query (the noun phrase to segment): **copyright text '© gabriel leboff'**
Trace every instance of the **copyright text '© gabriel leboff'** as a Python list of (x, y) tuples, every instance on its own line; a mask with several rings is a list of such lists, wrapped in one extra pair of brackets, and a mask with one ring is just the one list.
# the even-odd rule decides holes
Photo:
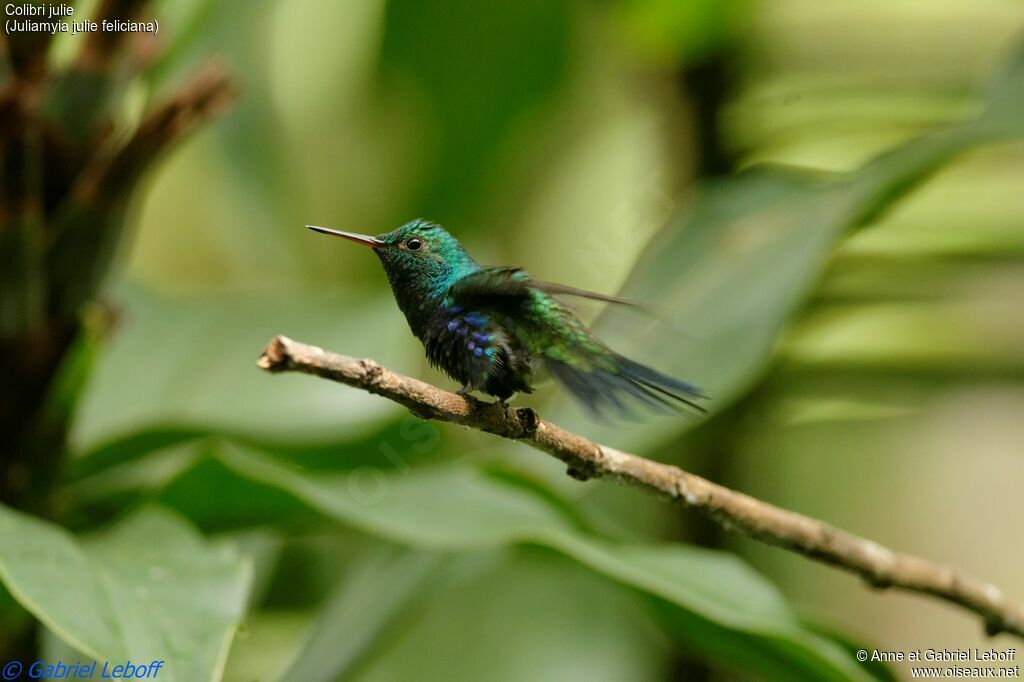
[(89, 663), (80, 661), (75, 663), (35, 661), (25, 666), (21, 661), (13, 660), (5, 663), (0, 669), (0, 676), (5, 680), (14, 680), (23, 679), (22, 675), (31, 680), (47, 680), (100, 679), (125, 680), (156, 679), (165, 663), (163, 660), (135, 663), (129, 660), (122, 663), (107, 661), (101, 662), (93, 661)]

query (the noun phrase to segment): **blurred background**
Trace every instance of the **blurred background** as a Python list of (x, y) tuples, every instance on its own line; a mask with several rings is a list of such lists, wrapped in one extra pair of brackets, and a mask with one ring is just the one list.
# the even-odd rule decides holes
[[(1010, 69), (1024, 37), (1024, 4), (1014, 0), (549, 1), (500, 2), (381, 0), (164, 0), (143, 10), (160, 21), (159, 56), (128, 80), (109, 115), (127, 130), (211, 55), (221, 60), (239, 94), (235, 104), (151, 165), (124, 208), (124, 232), (99, 294), (77, 311), (90, 345), (61, 467), (54, 470), (51, 507), (34, 511), (85, 555), (141, 538), (150, 578), (167, 555), (210, 552), (209, 566), (168, 571), (217, 604), (220, 625), (199, 605), (174, 626), (180, 584), (159, 610), (115, 603), (113, 620), (159, 631), (136, 642), (107, 636), (70, 616), (65, 593), (32, 600), (30, 556), (56, 557), (55, 550), (8, 549), (0, 573), (12, 595), (0, 602), (9, 650), (83, 656), (178, 656), (180, 679), (271, 680), (909, 679), (909, 666), (861, 667), (848, 652), (862, 646), (893, 650), (1020, 646), (1007, 634), (988, 640), (976, 616), (928, 598), (874, 590), (849, 575), (720, 530), (683, 509), (607, 482), (576, 483), (555, 462), (525, 447), (454, 427), (417, 421), (392, 403), (310, 377), (265, 375), (254, 366), (263, 344), (279, 333), (452, 387), (427, 365), (370, 253), (303, 230), (307, 222), (376, 235), (418, 216), (441, 222), (483, 263), (522, 265), (540, 279), (651, 299), (668, 310), (667, 331), (584, 306), (610, 344), (701, 386), (714, 398), (711, 417), (653, 417), (641, 423), (596, 425), (554, 385), (517, 401), (596, 440), (667, 462), (892, 547), (961, 568), (1024, 600), (1024, 383), (1024, 159), (1021, 69)], [(82, 36), (57, 36), (48, 56), (55, 69), (74, 61)], [(221, 589), (202, 581), (218, 558), (231, 564)], [(124, 525), (167, 522), (175, 533), (124, 531)], [(138, 575), (106, 576), (134, 595)]]

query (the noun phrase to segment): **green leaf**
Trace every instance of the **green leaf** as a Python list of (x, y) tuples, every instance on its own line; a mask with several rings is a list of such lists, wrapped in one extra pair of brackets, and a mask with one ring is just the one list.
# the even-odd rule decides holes
[[(671, 334), (641, 333), (636, 328), (619, 350), (640, 360), (646, 359), (662, 371), (694, 381), (712, 397), (711, 411), (724, 409), (750, 389), (771, 358), (781, 329), (809, 296), (834, 247), (845, 234), (877, 218), (954, 158), (978, 145), (1024, 135), (1024, 120), (1018, 105), (1024, 97), (1024, 52), (1020, 53), (996, 83), (989, 97), (990, 105), (978, 119), (922, 135), (878, 157), (850, 175), (815, 174), (778, 167), (760, 167), (702, 186), (692, 206), (655, 236), (636, 265), (623, 293), (656, 303), (674, 329)], [(630, 448), (650, 447), (694, 421), (664, 420), (629, 428), (591, 429), (587, 432)], [(579, 422), (562, 414), (558, 420)]]
[(210, 545), (175, 516), (156, 508), (147, 508), (129, 517), (105, 533), (85, 539), (75, 538), (59, 527), (5, 507), (0, 507), (0, 577), (17, 601), (69, 645), (96, 660), (116, 662), (165, 660), (160, 679), (187, 681), (219, 680), (230, 641), (243, 613), (250, 580), (250, 568), (232, 547)]
[[(271, 376), (259, 371), (254, 364), (265, 342), (282, 331), (327, 347), (344, 348), (353, 354), (372, 354), (394, 364), (421, 364), (421, 354), (412, 359), (404, 325), (391, 300), (362, 301), (357, 307), (337, 298), (312, 295), (293, 300), (264, 297), (169, 299), (125, 286), (117, 298), (124, 308), (124, 324), (100, 354), (93, 381), (88, 385), (72, 431), (72, 443), (76, 451), (107, 450), (113, 460), (140, 453), (136, 447), (120, 454), (116, 443), (138, 438), (141, 433), (161, 431), (184, 438), (197, 433), (244, 433), (249, 438), (281, 442), (307, 442), (350, 439), (373, 431), (399, 409), (395, 406), (325, 382), (311, 382), (299, 376)], [(362, 333), (368, 327), (377, 331), (371, 337)]]
[(308, 611), (279, 610), (256, 611), (247, 618), (245, 628), (236, 639), (225, 668), (223, 682), (261, 682), (280, 679), (289, 662), (300, 648), (309, 626), (311, 615)]
[(644, 682), (668, 679), (673, 647), (628, 591), (599, 577), (574, 562), (549, 551), (527, 548), (459, 557), (445, 573), (453, 576), (428, 592), (404, 622), (398, 635), (382, 640), (369, 659), (352, 674), (339, 679), (366, 682), (401, 680), (486, 680), (490, 682), (520, 682), (524, 680), (557, 680), (561, 682)]
[(240, 447), (225, 447), (219, 459), (239, 476), (286, 491), (325, 516), (387, 540), (429, 550), (476, 551), (521, 544), (546, 546), (610, 579), (669, 604), (681, 616), (675, 622), (691, 648), (752, 671), (785, 669), (793, 675), (823, 679), (867, 679), (859, 667), (835, 644), (803, 627), (773, 586), (732, 555), (681, 545), (631, 545), (616, 543), (585, 533), (566, 512), (526, 486), (516, 486), (466, 467), (446, 466), (378, 476), (371, 491), (347, 475), (304, 475)]
[(441, 557), (431, 553), (397, 549), (389, 547), (362, 560), (327, 599), (309, 638), (291, 666), (281, 679), (331, 682), (345, 676), (378, 644), (378, 640), (395, 627), (412, 602), (422, 595), (425, 583), (429, 581), (441, 564)]
[(563, 87), (570, 63), (572, 4), (561, 0), (533, 0), (481, 3), (470, 0), (453, 0), (442, 4), (400, 1), (386, 3), (379, 63), (388, 99), (415, 97), (426, 131), (419, 185), (411, 203), (418, 211), (443, 222), (477, 223), (464, 217), (479, 215), (480, 205), (495, 171), (489, 164), (502, 147), (515, 140), (516, 127), (545, 110)]
[(1019, 46), (997, 78), (990, 94), (988, 107), (977, 124), (978, 134), (996, 138), (1014, 138), (1024, 134), (1024, 116), (1020, 115), (1024, 107), (1024, 45)]

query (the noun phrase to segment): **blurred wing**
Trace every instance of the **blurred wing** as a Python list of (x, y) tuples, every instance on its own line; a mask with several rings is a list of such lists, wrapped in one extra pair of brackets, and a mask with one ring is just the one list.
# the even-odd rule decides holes
[[(532, 332), (522, 335), (521, 342), (541, 359), (553, 377), (595, 413), (608, 406), (623, 414), (631, 414), (625, 398), (629, 397), (654, 409), (664, 409), (683, 405), (702, 412), (706, 410), (694, 401), (704, 397), (695, 387), (617, 354), (592, 336), (575, 315), (553, 298), (544, 297), (532, 302), (537, 312), (530, 323), (534, 326)], [(484, 268), (459, 280), (449, 291), (450, 303), (472, 310), (485, 310), (514, 317), (521, 314), (521, 306), (532, 290), (550, 294), (574, 295), (607, 302), (637, 305), (632, 301), (532, 279), (523, 269), (511, 267)]]
[(623, 397), (628, 396), (657, 411), (672, 410), (681, 405), (702, 413), (708, 411), (695, 400), (708, 398), (693, 385), (663, 374), (651, 368), (609, 351), (607, 354), (578, 354), (569, 361), (549, 357), (545, 357), (545, 365), (554, 377), (599, 417), (602, 413), (602, 408), (608, 406), (629, 417), (632, 413)]
[(632, 299), (602, 294), (565, 285), (532, 279), (525, 270), (517, 267), (489, 267), (462, 278), (451, 288), (450, 295), (456, 299), (493, 296), (498, 297), (527, 297), (531, 288), (553, 295), (568, 295), (606, 302), (646, 308), (645, 303)]

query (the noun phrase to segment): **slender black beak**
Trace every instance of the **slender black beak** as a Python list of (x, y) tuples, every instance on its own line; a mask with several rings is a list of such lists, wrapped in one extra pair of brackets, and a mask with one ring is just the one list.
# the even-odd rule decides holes
[(383, 241), (371, 236), (341, 231), (314, 225), (306, 225), (307, 228), (317, 232), (340, 237), (375, 249), (385, 244)]

